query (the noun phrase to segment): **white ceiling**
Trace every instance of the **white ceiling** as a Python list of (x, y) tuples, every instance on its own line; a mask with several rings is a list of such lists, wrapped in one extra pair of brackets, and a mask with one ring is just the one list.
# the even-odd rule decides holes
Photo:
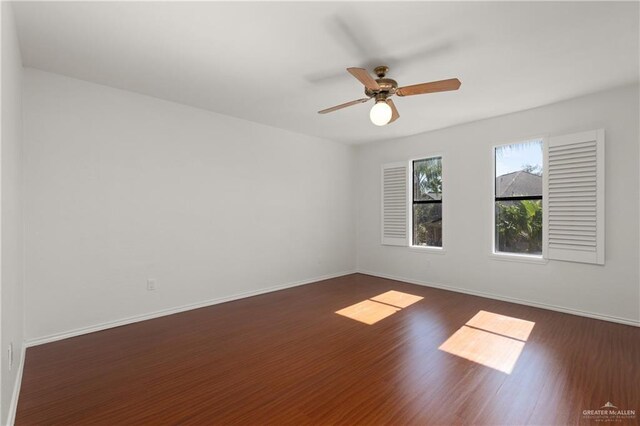
[[(26, 2), (14, 4), (24, 65), (157, 97), (301, 133), (352, 143), (358, 143), (399, 137), (525, 109), (639, 80), (638, 3), (553, 2), (349, 3), (61, 2)], [(399, 98), (395, 101), (402, 117), (397, 122), (381, 128), (372, 125), (367, 117), (371, 104), (358, 105), (326, 115), (317, 115), (317, 110), (362, 97), (362, 85), (344, 70), (350, 66), (370, 67), (383, 63), (392, 67), (389, 76), (404, 85), (455, 77), (463, 81), (460, 91)]]

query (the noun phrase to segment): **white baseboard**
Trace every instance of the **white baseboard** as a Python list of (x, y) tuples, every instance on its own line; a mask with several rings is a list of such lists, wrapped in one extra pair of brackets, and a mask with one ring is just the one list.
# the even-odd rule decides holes
[(352, 274), (357, 271), (351, 270), (312, 278), (257, 290), (249, 291), (227, 296), (175, 307), (129, 317), (118, 320), (106, 322), (46, 336), (25, 340), (25, 346), (30, 347), (52, 342), (107, 329), (164, 316), (213, 305), (276, 291)]
[(19, 396), (21, 387), (22, 377), (24, 369), (25, 358), (26, 350), (26, 345), (23, 343), (21, 351), (20, 360), (18, 367), (17, 373), (12, 396), (10, 404), (8, 416), (6, 425), (13, 426), (15, 422), (16, 415)]
[(442, 284), (429, 282), (391, 275), (372, 271), (358, 270), (358, 273), (399, 281), (461, 293), (503, 301), (544, 309), (611, 322), (640, 327), (640, 321), (632, 319), (623, 318), (588, 312), (560, 306), (541, 303), (510, 297), (497, 295), (480, 291), (471, 290)]

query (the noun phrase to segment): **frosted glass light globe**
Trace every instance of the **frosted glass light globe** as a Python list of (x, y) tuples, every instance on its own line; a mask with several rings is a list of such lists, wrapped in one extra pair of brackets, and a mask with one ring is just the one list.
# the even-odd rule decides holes
[(373, 124), (378, 126), (382, 126), (388, 124), (391, 119), (392, 115), (392, 110), (390, 106), (383, 100), (377, 102), (371, 109), (370, 114), (370, 118)]

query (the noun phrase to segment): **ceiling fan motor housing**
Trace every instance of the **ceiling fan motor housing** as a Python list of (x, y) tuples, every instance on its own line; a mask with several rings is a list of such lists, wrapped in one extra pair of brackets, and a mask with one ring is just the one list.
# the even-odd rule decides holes
[(395, 80), (387, 78), (380, 78), (376, 80), (381, 90), (372, 90), (368, 88), (365, 88), (365, 94), (370, 97), (372, 97), (380, 94), (381, 95), (390, 96), (396, 93), (397, 87), (398, 89), (398, 84)]

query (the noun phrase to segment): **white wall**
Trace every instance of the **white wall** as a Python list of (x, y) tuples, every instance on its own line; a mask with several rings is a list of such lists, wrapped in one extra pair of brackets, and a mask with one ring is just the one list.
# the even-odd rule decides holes
[[(638, 228), (639, 206), (639, 176), (638, 86), (633, 85), (543, 107), (396, 140), (360, 146), (357, 152), (358, 229), (357, 234), (358, 267), (360, 271), (509, 298), (614, 318), (638, 324), (640, 319), (639, 249)], [(513, 142), (542, 134), (557, 135), (605, 127), (606, 138), (606, 266), (553, 261), (541, 264), (502, 261), (490, 257), (492, 229), (492, 145)], [(380, 241), (380, 166), (384, 163), (422, 157), (435, 153), (443, 153), (444, 219), (444, 254), (430, 254), (403, 247), (381, 246)]]
[[(201, 110), (32, 69), (25, 69), (24, 83), (25, 163), (26, 339), (31, 340), (162, 310), (355, 270), (355, 211), (351, 189), (354, 148), (338, 143), (297, 134)], [(152, 292), (146, 290), (146, 278), (157, 278), (157, 289)]]
[[(1, 204), (0, 215), (1, 253), (0, 310), (1, 314), (0, 393), (0, 423), (7, 423), (18, 370), (21, 363), (23, 336), (23, 293), (22, 202), (21, 192), (22, 184), (22, 113), (21, 109), (22, 87), (22, 65), (11, 4), (3, 1), (1, 7), (1, 50), (2, 54), (1, 75), (1, 150), (0, 155)], [(13, 364), (10, 369), (7, 352), (13, 342)]]
[[(366, 272), (556, 307), (632, 322), (640, 321), (639, 250), (638, 86), (624, 87), (544, 107), (401, 139), (353, 148), (196, 109), (28, 68), (24, 81), (25, 151), (26, 339), (33, 341), (154, 312), (349, 271), (355, 267)], [(543, 134), (557, 135), (601, 127), (607, 131), (607, 257), (605, 267), (554, 261), (542, 265), (501, 261), (489, 256), (491, 248), (491, 146)], [(433, 154), (444, 154), (445, 206), (445, 255), (380, 245), (380, 164)], [(157, 291), (146, 292), (146, 278), (157, 278)], [(353, 230), (357, 221), (357, 245)]]

